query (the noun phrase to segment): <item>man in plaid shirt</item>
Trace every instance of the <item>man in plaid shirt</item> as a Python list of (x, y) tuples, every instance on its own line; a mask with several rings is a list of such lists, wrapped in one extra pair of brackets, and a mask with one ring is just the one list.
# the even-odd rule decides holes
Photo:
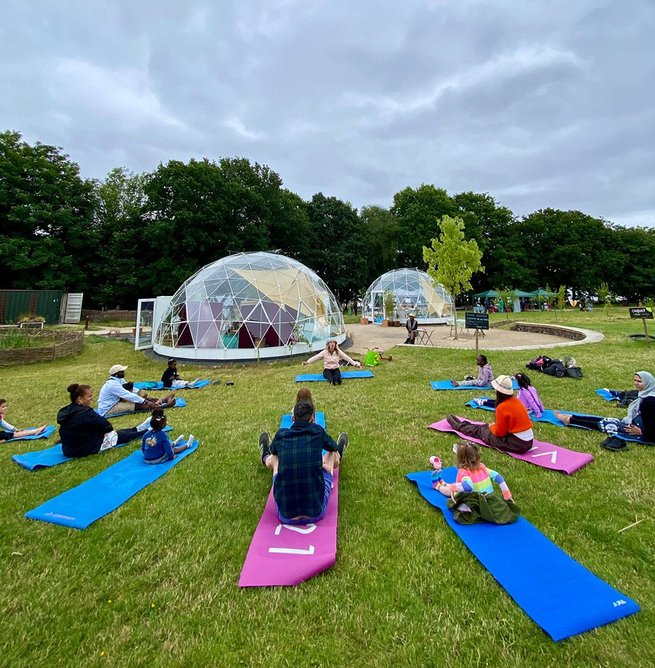
[(348, 437), (345, 432), (340, 434), (336, 443), (321, 426), (315, 424), (314, 407), (310, 401), (299, 401), (293, 409), (293, 423), (290, 429), (279, 429), (271, 443), (269, 434), (265, 432), (260, 435), (259, 444), (262, 463), (273, 472), (273, 493), (280, 521), (287, 524), (304, 524), (318, 521), (325, 515), (331, 491), (334, 469), (338, 467), (348, 443)]

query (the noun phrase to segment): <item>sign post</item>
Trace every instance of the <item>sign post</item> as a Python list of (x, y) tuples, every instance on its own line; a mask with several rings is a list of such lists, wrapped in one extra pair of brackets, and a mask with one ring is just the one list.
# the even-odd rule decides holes
[(479, 333), (480, 331), (489, 329), (489, 315), (485, 313), (465, 312), (465, 325), (466, 329), (475, 329), (475, 334), (476, 356), (478, 355), (479, 349)]
[(648, 333), (646, 321), (648, 319), (653, 319), (653, 313), (652, 309), (647, 307), (640, 306), (638, 307), (633, 307), (629, 308), (630, 317), (634, 319), (641, 319), (643, 324), (645, 340), (647, 345), (650, 345), (650, 337)]

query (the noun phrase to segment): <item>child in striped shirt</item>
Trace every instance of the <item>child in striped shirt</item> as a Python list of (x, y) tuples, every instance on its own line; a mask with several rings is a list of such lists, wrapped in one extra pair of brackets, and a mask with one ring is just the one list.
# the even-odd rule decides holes
[[(481, 461), (479, 447), (472, 443), (458, 442), (452, 447), (457, 456), (458, 472), (454, 483), (439, 482), (435, 487), (440, 493), (451, 498), (448, 504), (454, 513), (454, 519), (458, 522), (467, 524), (486, 521), (498, 524), (505, 524), (517, 521), (519, 514), (519, 509), (513, 502), (512, 494), (501, 474), (485, 466)], [(502, 501), (494, 492), (493, 481), (498, 485), (502, 493)]]

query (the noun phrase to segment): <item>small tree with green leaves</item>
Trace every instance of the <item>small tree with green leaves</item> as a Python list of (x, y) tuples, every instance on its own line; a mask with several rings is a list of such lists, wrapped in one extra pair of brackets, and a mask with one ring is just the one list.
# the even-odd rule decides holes
[(395, 301), (393, 292), (390, 290), (386, 290), (383, 295), (384, 311), (385, 311), (384, 315), (386, 320), (390, 322), (394, 321), (394, 315)]
[(566, 293), (567, 289), (565, 285), (560, 285), (558, 290), (556, 296), (557, 309), (563, 314), (564, 307), (566, 302)]
[(514, 292), (508, 288), (500, 289), (497, 288), (495, 289), (499, 296), (499, 298), (504, 304), (504, 311), (508, 320), (509, 318), (509, 310), (508, 306), (513, 303)]
[(610, 303), (612, 296), (612, 294), (606, 282), (602, 282), (600, 286), (597, 291), (598, 298), (603, 304), (604, 312), (607, 319), (611, 319), (610, 310)]
[[(428, 266), (428, 273), (436, 282), (442, 284), (451, 295), (455, 304), (456, 297), (463, 291), (472, 289), (470, 280), (472, 275), (479, 271), (485, 272), (481, 262), (482, 254), (475, 240), (466, 241), (464, 233), (464, 221), (459, 217), (453, 218), (445, 214), (439, 221), (440, 233), (439, 237), (431, 239), (431, 248), (423, 246), (423, 258)], [(456, 325), (455, 330), (455, 339), (459, 338)], [(454, 316), (456, 324), (456, 310)]]

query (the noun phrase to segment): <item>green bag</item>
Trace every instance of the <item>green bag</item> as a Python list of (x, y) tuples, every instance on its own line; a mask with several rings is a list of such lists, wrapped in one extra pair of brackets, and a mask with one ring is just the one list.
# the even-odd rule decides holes
[[(446, 503), (453, 512), (455, 521), (462, 524), (472, 524), (486, 522), (502, 525), (516, 522), (520, 514), (520, 508), (511, 500), (507, 501), (495, 493), (489, 494), (483, 494), (476, 492), (462, 492), (457, 494)], [(461, 509), (465, 505), (471, 510)]]
[(380, 355), (378, 351), (373, 350), (369, 350), (366, 354), (365, 359), (365, 366), (375, 366), (379, 365), (380, 359)]

